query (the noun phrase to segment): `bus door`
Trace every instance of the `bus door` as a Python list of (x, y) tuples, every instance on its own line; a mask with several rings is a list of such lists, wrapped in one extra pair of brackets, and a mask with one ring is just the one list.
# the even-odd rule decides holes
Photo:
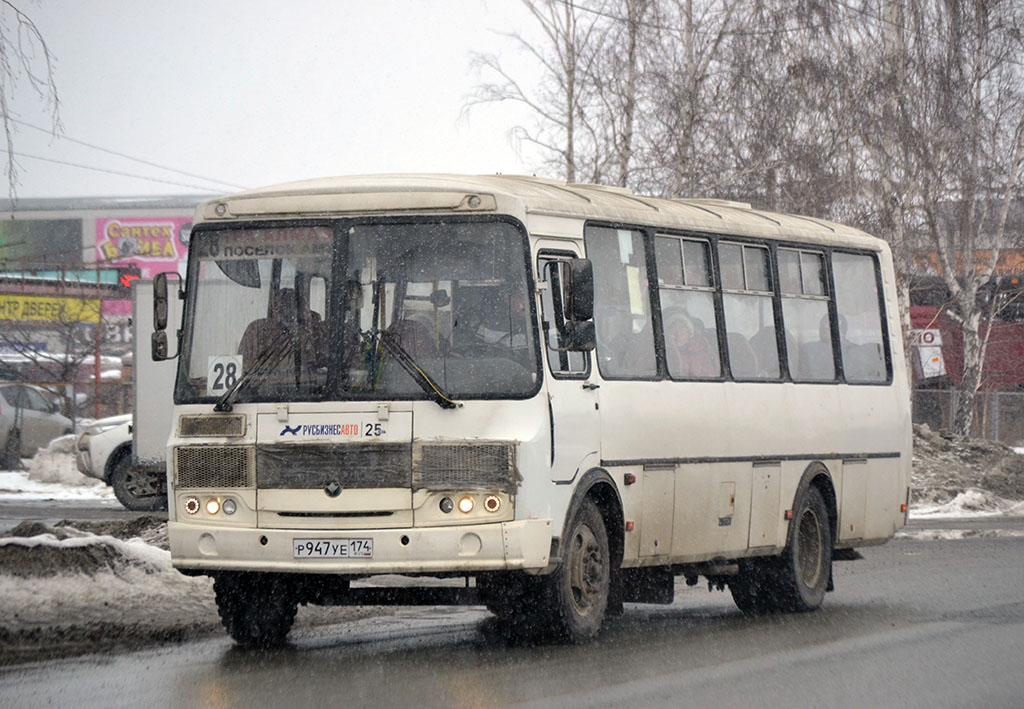
[(548, 371), (547, 383), (548, 412), (550, 424), (550, 451), (551, 479), (556, 482), (569, 482), (599, 463), (600, 421), (590, 353), (568, 351), (563, 346), (560, 327), (565, 320), (565, 290), (568, 259), (577, 258), (581, 255), (558, 242), (556, 247), (549, 250), (541, 247), (537, 263), (541, 320)]

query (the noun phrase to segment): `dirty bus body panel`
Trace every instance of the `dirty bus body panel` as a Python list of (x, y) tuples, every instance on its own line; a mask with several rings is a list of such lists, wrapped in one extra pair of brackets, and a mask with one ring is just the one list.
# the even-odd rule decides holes
[[(532, 617), (570, 640), (586, 640), (626, 601), (670, 601), (673, 575), (702, 576), (730, 589), (743, 611), (817, 608), (830, 581), (833, 551), (884, 542), (904, 523), (909, 477), (909, 414), (889, 252), (882, 242), (840, 225), (752, 211), (747, 205), (636, 197), (627, 191), (529, 178), (410, 175), (318, 180), (234, 195), (200, 206), (192, 239), (169, 459), (171, 553), (178, 569), (214, 575), (220, 614), (231, 636), (246, 646), (282, 642), (299, 602), (481, 602), (503, 618)], [(348, 586), (351, 579), (382, 573), (471, 576), (476, 582), (462, 589), (391, 592), (386, 599)]]

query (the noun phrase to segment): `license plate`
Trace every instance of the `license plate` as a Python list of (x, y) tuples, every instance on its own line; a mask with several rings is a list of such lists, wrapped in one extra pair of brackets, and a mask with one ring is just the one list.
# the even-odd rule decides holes
[(293, 539), (293, 558), (373, 558), (373, 540), (369, 538), (362, 539)]

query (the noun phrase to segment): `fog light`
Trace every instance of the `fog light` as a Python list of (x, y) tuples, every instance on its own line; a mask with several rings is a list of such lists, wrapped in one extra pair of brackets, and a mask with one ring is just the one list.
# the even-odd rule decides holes
[(485, 498), (484, 507), (488, 512), (495, 513), (501, 508), (501, 499), (496, 495), (490, 495)]
[(222, 505), (222, 509), (224, 513), (228, 515), (232, 515), (236, 512), (237, 506), (234, 500), (229, 498), (224, 501)]
[(207, 514), (214, 515), (218, 513), (220, 509), (220, 501), (216, 498), (211, 498), (206, 501), (205, 507)]
[(439, 506), (441, 511), (446, 514), (451, 513), (454, 508), (454, 504), (453, 500), (449, 497), (445, 497), (440, 500)]
[(187, 497), (184, 503), (184, 508), (187, 513), (193, 515), (199, 511), (200, 507), (200, 500), (196, 497)]
[(468, 496), (464, 496), (459, 500), (458, 505), (459, 510), (464, 513), (468, 513), (472, 511), (474, 507), (474, 501), (472, 497)]

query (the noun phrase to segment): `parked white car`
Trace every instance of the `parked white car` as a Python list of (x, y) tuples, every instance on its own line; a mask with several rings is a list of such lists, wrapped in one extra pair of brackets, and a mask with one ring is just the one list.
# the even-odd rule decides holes
[(150, 511), (166, 509), (166, 497), (165, 482), (162, 477), (151, 472), (140, 471), (133, 469), (132, 444), (132, 433), (133, 417), (130, 413), (117, 416), (100, 419), (89, 425), (79, 437), (76, 447), (77, 453), (76, 460), (78, 469), (84, 474), (102, 480), (110, 485), (120, 503), (129, 510)]
[(54, 439), (73, 432), (73, 421), (59, 413), (59, 406), (47, 397), (45, 390), (35, 386), (13, 382), (2, 382), (0, 387), (0, 466), (4, 469), (17, 469), (20, 465), (20, 459), (33, 456), (40, 448), (44, 448)]

